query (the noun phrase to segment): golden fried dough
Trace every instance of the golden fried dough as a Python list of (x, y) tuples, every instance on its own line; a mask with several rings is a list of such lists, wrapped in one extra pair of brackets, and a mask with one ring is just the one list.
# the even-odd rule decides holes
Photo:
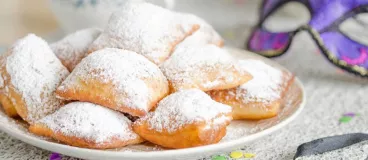
[(293, 75), (285, 71), (282, 71), (266, 64), (264, 62), (256, 60), (242, 60), (241, 62), (243, 67), (253, 76), (253, 79), (246, 83), (236, 88), (229, 89), (225, 90), (217, 90), (208, 92), (211, 97), (215, 100), (221, 103), (229, 105), (233, 107), (232, 115), (234, 119), (260, 119), (269, 118), (277, 115), (280, 109), (285, 93), (289, 87), (293, 82)]
[(231, 115), (231, 107), (214, 101), (207, 95), (204, 92), (197, 89), (191, 89), (189, 90), (183, 90), (172, 94), (160, 101), (155, 111), (151, 112), (146, 116), (134, 122), (133, 127), (134, 131), (146, 140), (159, 145), (170, 148), (184, 148), (200, 146), (216, 143), (221, 140), (226, 133), (226, 127), (230, 122), (232, 118)]
[(75, 100), (91, 102), (97, 104), (122, 112), (128, 113), (134, 116), (143, 116), (156, 105), (156, 103), (168, 94), (169, 90), (166, 78), (156, 65), (137, 53), (130, 51), (119, 49), (107, 48), (95, 52), (84, 58), (62, 84), (58, 88), (56, 92), (59, 98), (70, 100)]
[(136, 144), (141, 142), (144, 140), (133, 132), (131, 126), (131, 121), (122, 114), (112, 110), (105, 108), (101, 106), (86, 102), (73, 102), (66, 105), (54, 113), (41, 119), (34, 124), (30, 126), (29, 131), (40, 136), (50, 137), (69, 145), (86, 148), (103, 149), (122, 147), (131, 144)]
[(178, 48), (168, 60), (163, 63), (160, 67), (163, 72), (166, 76), (169, 82), (171, 91), (173, 92), (184, 89), (198, 88), (203, 91), (227, 89), (236, 87), (250, 80), (252, 76), (244, 70), (241, 69), (238, 63), (227, 51), (212, 44), (198, 46), (184, 47)]
[(16, 111), (15, 107), (9, 98), (4, 94), (0, 94), (0, 102), (6, 114), (10, 117), (17, 117), (18, 115), (17, 111)]
[(0, 58), (1, 63), (0, 70), (2, 84), (0, 87), (1, 91), (1, 103), (7, 113), (11, 116), (15, 116), (14, 108), (19, 116), (29, 123), (32, 123), (41, 118), (53, 112), (63, 104), (63, 101), (56, 98), (55, 93), (56, 88), (69, 73), (67, 69), (62, 64), (58, 58), (54, 54), (45, 41), (38, 37), (32, 34), (30, 34), (19, 40)]

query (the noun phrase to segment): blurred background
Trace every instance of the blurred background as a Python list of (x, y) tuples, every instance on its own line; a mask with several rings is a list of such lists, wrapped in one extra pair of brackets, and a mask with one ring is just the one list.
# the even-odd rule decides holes
[[(106, 23), (109, 16), (113, 11), (119, 9), (127, 0), (37, 0), (1, 0), (0, 5), (0, 46), (7, 46), (11, 44), (17, 39), (31, 32), (47, 39), (53, 40), (58, 38), (67, 33), (73, 32), (79, 29), (89, 27), (98, 27), (102, 28)], [(205, 19), (215, 27), (218, 31), (223, 32), (230, 28), (234, 29), (242, 25), (251, 25), (255, 23), (257, 19), (257, 10), (261, 0), (175, 0), (145, 0), (153, 3), (174, 10), (193, 13)], [(230, 33), (224, 33), (231, 37)]]
[(21, 37), (30, 32), (33, 32), (41, 36), (45, 36), (50, 33), (56, 31), (58, 28), (58, 23), (55, 17), (50, 10), (48, 5), (47, 0), (31, 0), (33, 1), (25, 0), (2, 0), (0, 3), (0, 46), (2, 45), (4, 46), (12, 44), (15, 40)]
[[(33, 33), (44, 38), (50, 43), (60, 39), (67, 34), (86, 27), (96, 27), (103, 28), (107, 22), (109, 17), (112, 12), (120, 9), (128, 0), (21, 0), (1, 0), (0, 5), (0, 51), (5, 49), (18, 39), (24, 36), (28, 33)], [(231, 46), (243, 48), (253, 26), (257, 23), (260, 4), (263, 0), (144, 0), (160, 6), (177, 11), (184, 12), (189, 12), (195, 14), (209, 22), (223, 37), (227, 46)], [(297, 74), (300, 73), (302, 67), (304, 73), (310, 73), (314, 75), (331, 75), (336, 79), (336, 73), (341, 73), (342, 71), (333, 66), (322, 57), (319, 50), (308, 34), (302, 32), (295, 37), (287, 54), (276, 59), (280, 63)], [(309, 11), (302, 5), (298, 3), (288, 3), (267, 19), (265, 23), (268, 29), (274, 31), (289, 31), (294, 29), (303, 24), (307, 24), (310, 18)], [(366, 13), (347, 20), (339, 26), (341, 30), (351, 37), (367, 44), (368, 44), (368, 17)], [(308, 65), (314, 63), (319, 65)], [(299, 76), (304, 76), (307, 74), (302, 74)]]
[[(120, 9), (127, 0), (35, 0), (31, 1), (27, 0), (1, 0), (0, 5), (0, 46), (9, 45), (17, 39), (31, 32), (45, 38), (57, 39), (64, 35), (86, 27), (96, 27), (103, 28), (112, 12)], [(257, 23), (258, 17), (258, 8), (263, 0), (144, 0), (166, 8), (182, 12), (187, 12), (195, 14), (203, 18), (215, 27), (229, 42), (228, 44), (237, 46), (236, 42), (231, 41), (236, 36), (237, 41), (241, 41), (240, 37), (244, 37), (249, 29)], [(307, 9), (298, 3), (291, 3), (282, 8), (273, 16), (267, 20), (267, 27), (271, 27), (271, 30), (280, 31), (284, 30), (288, 31), (296, 28), (302, 24), (306, 24), (310, 17)], [(358, 16), (360, 24), (350, 25), (355, 22), (345, 23), (342, 25), (347, 32), (356, 32), (360, 35), (364, 33), (368, 38), (367, 29), (361, 27), (363, 22), (368, 23), (368, 16)], [(230, 30), (237, 33), (236, 35), (231, 35)], [(137, 1), (145, 1), (143, 0), (134, 0)]]

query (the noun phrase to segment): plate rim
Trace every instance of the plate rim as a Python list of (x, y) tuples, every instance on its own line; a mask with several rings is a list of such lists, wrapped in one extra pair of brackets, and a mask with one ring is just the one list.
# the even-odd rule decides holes
[[(215, 152), (224, 151), (238, 146), (242, 146), (250, 142), (270, 134), (284, 127), (297, 117), (302, 111), (306, 104), (306, 94), (305, 89), (301, 81), (296, 77), (294, 82), (301, 90), (302, 96), (302, 100), (297, 109), (289, 116), (277, 124), (259, 132), (246, 136), (237, 139), (231, 140), (224, 142), (209, 145), (190, 148), (182, 149), (178, 149), (159, 151), (138, 152), (132, 151), (134, 152), (124, 151), (120, 152), (108, 150), (97, 150), (93, 149), (81, 148), (55, 142), (52, 142), (29, 135), (13, 130), (9, 127), (5, 127), (2, 125), (0, 125), (0, 130), (6, 133), (12, 137), (26, 143), (39, 148), (53, 152), (56, 152), (61, 154), (80, 158), (84, 158), (88, 157), (93, 158), (129, 158), (133, 159), (150, 158), (161, 158), (174, 157), (188, 155), (197, 155), (202, 153), (211, 152)], [(234, 48), (227, 48), (230, 49), (241, 50)], [(246, 51), (251, 54), (255, 55), (254, 53)], [(272, 61), (273, 64), (277, 62)], [(261, 59), (264, 60), (265, 58)], [(148, 154), (141, 154), (146, 153)]]

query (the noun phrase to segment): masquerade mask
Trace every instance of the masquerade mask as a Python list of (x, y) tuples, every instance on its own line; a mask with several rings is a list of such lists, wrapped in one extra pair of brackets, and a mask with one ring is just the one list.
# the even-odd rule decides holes
[[(361, 13), (368, 13), (368, 0), (264, 0), (264, 1), (261, 7), (260, 20), (258, 24), (247, 42), (247, 49), (258, 53), (267, 57), (274, 57), (279, 56), (286, 52), (294, 35), (300, 31), (304, 30), (308, 31), (326, 58), (335, 65), (349, 72), (368, 78), (368, 44), (366, 45), (353, 39), (343, 32), (339, 27), (345, 20), (356, 16)], [(311, 15), (309, 23), (301, 26), (295, 30), (284, 32), (272, 32), (268, 30), (265, 25), (265, 22), (267, 18), (280, 8), (290, 2), (298, 2), (307, 7)]]

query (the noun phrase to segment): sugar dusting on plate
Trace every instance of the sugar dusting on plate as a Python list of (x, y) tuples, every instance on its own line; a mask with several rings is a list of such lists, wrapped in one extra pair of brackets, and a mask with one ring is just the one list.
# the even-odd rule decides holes
[[(159, 102), (158, 106), (154, 112), (150, 112), (148, 116), (142, 119), (143, 120), (147, 119), (150, 128), (156, 131), (161, 132), (166, 129), (169, 132), (175, 132), (175, 130), (179, 129), (185, 125), (194, 123), (199, 122), (203, 122), (210, 121), (215, 119), (222, 114), (227, 114), (231, 112), (231, 107), (214, 101), (206, 94), (204, 92), (197, 89), (192, 89), (188, 90), (183, 90), (172, 94), (165, 98)], [(227, 117), (223, 118), (220, 117), (216, 123), (224, 123), (230, 121), (231, 119)]]
[[(6, 64), (1, 64), (6, 66), (6, 70), (11, 79), (11, 85), (14, 89), (22, 98), (24, 100), (26, 109), (28, 113), (26, 119), (29, 122), (33, 122), (55, 111), (62, 104), (61, 100), (57, 99), (54, 92), (56, 88), (69, 73), (67, 69), (63, 66), (58, 58), (57, 58), (44, 40), (32, 34), (30, 34), (15, 43), (10, 50), (9, 55), (6, 59)], [(13, 103), (16, 99), (12, 99)]]
[(68, 136), (75, 136), (79, 138), (84, 138), (88, 140), (92, 141), (96, 143), (103, 143), (108, 142), (112, 140), (112, 138), (118, 138), (122, 140), (126, 140), (135, 139), (139, 136), (133, 132), (131, 128), (131, 121), (122, 114), (118, 112), (114, 111), (98, 105), (86, 102), (74, 102), (68, 104), (64, 106), (54, 113), (42, 119), (37, 122), (45, 125), (49, 128), (55, 132), (60, 132)]

